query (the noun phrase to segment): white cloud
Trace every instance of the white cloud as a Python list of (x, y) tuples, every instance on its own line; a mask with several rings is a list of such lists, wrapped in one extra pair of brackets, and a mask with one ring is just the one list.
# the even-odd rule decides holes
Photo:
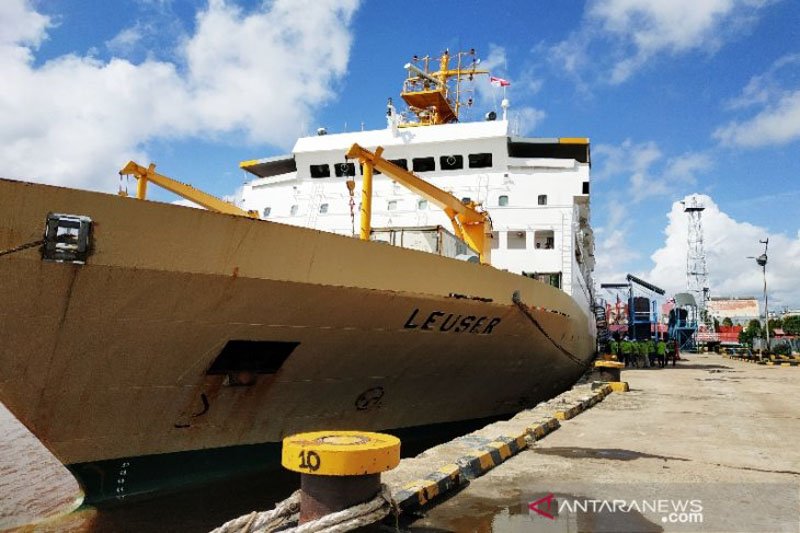
[(136, 45), (140, 43), (142, 39), (142, 33), (143, 29), (140, 24), (137, 24), (132, 27), (121, 30), (119, 33), (105, 43), (109, 50), (113, 53), (124, 56), (130, 53)]
[(729, 109), (737, 110), (757, 105), (765, 105), (782, 97), (786, 91), (783, 87), (782, 78), (787, 74), (796, 73), (800, 64), (800, 54), (787, 54), (774, 62), (766, 72), (752, 77), (742, 91), (741, 95), (729, 100), (726, 105)]
[(19, 44), (28, 45), (35, 48), (39, 46), (46, 36), (46, 29), (52, 25), (51, 19), (30, 9), (28, 3), (21, 0), (4, 0), (0, 5), (0, 18), (3, 22), (0, 26), (0, 46)]
[(656, 143), (652, 141), (636, 143), (628, 138), (619, 145), (600, 144), (594, 148), (594, 154), (600, 163), (594, 175), (596, 179), (605, 180), (620, 178), (627, 180), (626, 195), (636, 203), (648, 198), (674, 193), (678, 186), (697, 183), (697, 174), (712, 168), (712, 160), (706, 153), (690, 152), (664, 160), (664, 155)]
[[(659, 55), (685, 53), (691, 50), (700, 50), (713, 53), (727, 41), (740, 35), (756, 18), (758, 10), (769, 4), (769, 0), (653, 0), (592, 0), (587, 3), (582, 28), (551, 48), (552, 60), (570, 74), (580, 77), (582, 72), (599, 62), (605, 72), (600, 76), (613, 84), (622, 83)], [(604, 47), (605, 59), (591, 53), (596, 44), (611, 44), (610, 52)]]
[(630, 246), (629, 232), (631, 224), (630, 217), (630, 212), (623, 199), (610, 198), (604, 209), (608, 217), (604, 226), (596, 228), (595, 232), (596, 242), (595, 254), (596, 266), (594, 277), (597, 283), (623, 281), (628, 271), (628, 267), (630, 263), (639, 259), (642, 255)]
[(713, 166), (711, 158), (705, 153), (689, 152), (677, 157), (670, 159), (663, 173), (664, 180), (668, 183), (673, 183), (680, 182), (694, 184), (697, 182), (697, 174), (709, 169)]
[[(783, 234), (771, 234), (764, 228), (734, 219), (722, 211), (709, 196), (698, 195), (703, 201), (706, 208), (702, 216), (702, 221), (710, 287), (713, 296), (761, 296), (763, 287), (761, 270), (749, 256), (757, 256), (763, 252), (763, 245), (758, 241), (769, 236), (769, 258), (767, 273), (771, 309), (787, 307), (800, 307), (800, 287), (797, 283), (797, 270), (800, 266), (800, 232), (794, 236)], [(664, 231), (665, 239), (664, 244), (650, 256), (655, 265), (648, 273), (642, 274), (646, 279), (672, 293), (686, 291), (686, 261), (688, 233), (688, 216), (683, 211), (683, 206), (676, 201), (667, 215), (668, 223)]]
[(774, 144), (784, 144), (800, 139), (800, 88), (797, 81), (797, 75), (800, 71), (800, 54), (790, 54), (780, 58), (763, 74), (754, 76), (743, 89), (741, 94), (727, 103), (727, 107), (732, 110), (740, 110), (756, 107), (759, 111), (753, 116), (741, 121), (734, 120), (716, 129), (713, 136), (724, 145), (733, 146), (756, 147)]
[(629, 138), (619, 145), (599, 144), (593, 148), (594, 154), (602, 159), (603, 164), (594, 174), (594, 179), (606, 179), (629, 170), (635, 173), (643, 173), (648, 171), (651, 165), (662, 157), (662, 153), (655, 142), (651, 141), (635, 143)]
[[(174, 52), (175, 62), (148, 59), (138, 63), (118, 58), (103, 62), (89, 56), (65, 55), (35, 66), (33, 59), (36, 47), (47, 35), (50, 19), (36, 12), (26, 0), (5, 0), (0, 8), (0, 72), (6, 82), (0, 96), (0, 166), (3, 176), (106, 190), (115, 185), (108, 177), (127, 159), (145, 159), (143, 144), (157, 139), (243, 135), (249, 142), (288, 146), (309, 123), (315, 110), (335, 96), (334, 85), (346, 72), (351, 42), (349, 24), (358, 0), (341, 2), (334, 0), (274, 1), (248, 12), (225, 0), (212, 0), (196, 15), (196, 28)], [(132, 39), (117, 35), (123, 43)]]

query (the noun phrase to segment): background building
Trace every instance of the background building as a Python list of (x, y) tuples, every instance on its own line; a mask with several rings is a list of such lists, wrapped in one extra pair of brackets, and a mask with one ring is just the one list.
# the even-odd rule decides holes
[(707, 308), (710, 317), (721, 322), (726, 318), (730, 318), (734, 324), (746, 325), (751, 320), (760, 318), (760, 310), (759, 301), (753, 297), (713, 297), (708, 301)]

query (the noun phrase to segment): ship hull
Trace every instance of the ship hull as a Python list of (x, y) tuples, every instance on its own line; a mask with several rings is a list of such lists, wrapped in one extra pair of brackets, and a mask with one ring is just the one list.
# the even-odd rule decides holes
[[(259, 473), (268, 476), (280, 471), (281, 443), (266, 443), (121, 458), (66, 465), (85, 491), (84, 503), (97, 504), (112, 501), (121, 501), (157, 493), (179, 490), (184, 486), (212, 483), (218, 480), (244, 477)], [(479, 419), (384, 431), (398, 437), (402, 442), (404, 457), (413, 456), (438, 443), (464, 434), (497, 420), (497, 418)]]
[[(92, 218), (92, 251), (85, 264), (44, 261), (38, 247), (0, 256), (0, 338), (0, 399), (64, 464), (121, 464), (135, 458), (279, 443), (284, 436), (304, 430), (345, 429), (385, 430), (421, 427), (508, 414), (560, 393), (578, 379), (594, 350), (594, 335), (588, 314), (563, 292), (536, 281), (483, 266), (311, 230), (192, 209), (70, 189), (0, 180), (0, 251), (39, 239), (48, 212), (70, 213)], [(515, 292), (526, 307), (523, 313), (511, 300)]]

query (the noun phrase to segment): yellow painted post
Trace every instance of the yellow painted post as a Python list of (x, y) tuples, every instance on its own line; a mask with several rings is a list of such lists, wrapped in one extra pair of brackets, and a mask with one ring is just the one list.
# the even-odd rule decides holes
[[(368, 159), (361, 157), (363, 165), (362, 202), (360, 211), (361, 217), (360, 240), (369, 240), (371, 235), (371, 221), (374, 159)], [(380, 158), (383, 151), (383, 147), (378, 147), (374, 153), (373, 158)]]
[(137, 176), (137, 199), (143, 200), (146, 198), (147, 182), (147, 178), (143, 176)]
[(298, 434), (283, 439), (281, 464), (289, 470), (301, 473), (299, 524), (303, 524), (368, 501), (375, 497), (381, 490), (380, 474), (397, 466), (400, 461), (400, 441), (395, 436), (371, 432), (331, 430)]
[(363, 161), (362, 199), (360, 213), (361, 217), (360, 228), (360, 240), (369, 240), (371, 231), (371, 209), (372, 199), (373, 165), (371, 161)]

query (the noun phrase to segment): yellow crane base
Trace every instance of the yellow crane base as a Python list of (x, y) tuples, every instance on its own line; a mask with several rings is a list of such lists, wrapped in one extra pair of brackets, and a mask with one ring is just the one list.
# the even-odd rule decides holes
[(297, 434), (284, 438), (282, 450), (282, 465), (289, 470), (304, 474), (328, 476), (356, 476), (380, 473), (394, 468), (400, 463), (400, 439), (390, 435), (370, 432), (333, 430)]

